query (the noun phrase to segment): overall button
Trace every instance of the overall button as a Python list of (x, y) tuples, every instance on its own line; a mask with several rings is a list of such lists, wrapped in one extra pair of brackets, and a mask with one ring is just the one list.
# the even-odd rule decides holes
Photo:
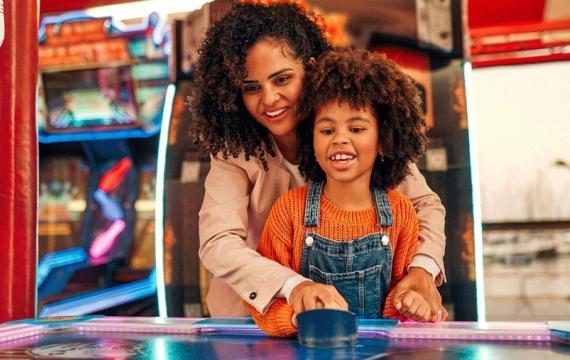
[(249, 295), (250, 300), (252, 300), (256, 299), (257, 295), (257, 293), (255, 292), (251, 292)]
[(311, 236), (307, 236), (305, 240), (306, 245), (310, 247), (311, 246), (312, 246), (314, 242), (314, 238)]
[(385, 246), (389, 243), (389, 237), (387, 235), (383, 235), (381, 239), (381, 243), (384, 247)]

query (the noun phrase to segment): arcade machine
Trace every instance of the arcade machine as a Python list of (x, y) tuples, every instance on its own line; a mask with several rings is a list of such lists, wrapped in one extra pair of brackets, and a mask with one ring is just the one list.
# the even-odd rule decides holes
[(160, 26), (158, 15), (154, 14), (140, 24), (126, 26), (110, 17), (95, 18), (79, 13), (43, 18), (40, 29), (39, 66), (38, 129), (40, 164), (38, 215), (38, 263), (37, 280), (39, 316), (102, 314), (156, 314), (156, 290), (154, 254), (155, 180), (158, 138), (163, 117), (169, 118), (171, 101), (169, 97), (168, 32)]
[[(468, 66), (464, 60), (462, 33), (462, 14), (464, 10), (459, 2), (450, 1), (432, 2), (422, 1), (378, 2), (372, 7), (367, 1), (354, 1), (347, 3), (329, 0), (299, 1), (304, 6), (323, 16), (327, 26), (327, 35), (335, 45), (365, 48), (386, 54), (414, 78), (422, 96), (426, 120), (430, 129), (430, 140), (426, 154), (418, 164), (429, 185), (440, 197), (447, 211), (446, 224), (447, 247), (445, 261), (447, 282), (440, 290), (452, 319), (460, 320), (484, 319), (482, 296), (476, 296), (475, 251), (478, 212), (473, 197), (465, 87), (465, 70)], [(209, 24), (222, 16), (227, 7), (225, 1), (216, 0), (189, 14), (176, 33), (178, 72), (189, 76), (178, 88), (174, 108), (167, 157), (164, 234), (167, 259), (172, 262), (171, 276), (186, 277), (186, 284), (178, 287), (179, 292), (184, 288), (185, 294), (175, 292), (165, 295), (169, 315), (182, 316), (184, 305), (176, 302), (186, 302), (187, 315), (199, 316), (198, 299), (204, 297), (207, 290), (208, 274), (195, 260), (198, 247), (197, 216), (203, 197), (203, 182), (208, 170), (208, 163), (190, 143), (191, 137), (187, 135), (187, 124), (193, 119), (188, 111), (179, 112), (185, 99), (191, 96), (191, 70), (201, 38)], [(208, 310), (202, 305), (202, 316)], [(183, 252), (180, 246), (187, 246)]]

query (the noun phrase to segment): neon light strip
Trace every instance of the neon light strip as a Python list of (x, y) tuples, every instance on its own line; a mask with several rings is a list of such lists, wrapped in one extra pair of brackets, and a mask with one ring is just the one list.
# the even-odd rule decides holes
[(123, 157), (117, 164), (110, 169), (103, 175), (99, 181), (98, 187), (102, 192), (108, 193), (116, 188), (121, 182), (132, 166), (132, 160), (128, 157)]
[(91, 8), (86, 10), (85, 13), (91, 16), (98, 17), (103, 17), (109, 14), (113, 14), (114, 19), (119, 20), (142, 18), (153, 12), (159, 12), (162, 18), (167, 18), (167, 14), (186, 13), (198, 9), (204, 4), (212, 0), (197, 0), (191, 1), (169, 0), (149, 0), (144, 1), (132, 2), (123, 4), (109, 5)]
[(86, 294), (63, 300), (59, 302), (45, 305), (40, 313), (40, 317), (57, 316), (76, 316), (83, 315), (120, 305), (144, 298), (153, 295), (156, 291), (155, 271), (153, 270), (146, 279), (141, 280), (107, 289), (96, 291)]
[(116, 240), (121, 234), (125, 228), (126, 225), (124, 220), (120, 219), (114, 221), (107, 229), (99, 234), (94, 240), (89, 250), (89, 254), (94, 258), (99, 258), (106, 254), (114, 245)]
[(477, 138), (476, 133), (476, 117), (473, 110), (472, 103), (472, 68), (471, 63), (466, 62), (463, 67), (465, 83), (465, 89), (468, 125), (468, 138), (469, 144), (470, 164), (472, 187), (473, 219), (474, 241), (475, 261), (476, 287), (477, 321), (486, 321), (486, 311), (484, 281), (482, 219), (481, 211), (479, 169), (476, 142)]
[(124, 212), (121, 206), (117, 200), (111, 197), (106, 193), (100, 189), (96, 189), (93, 194), (94, 198), (98, 202), (105, 217), (110, 220), (115, 221), (120, 220), (124, 218)]
[(73, 264), (85, 261), (88, 257), (86, 253), (83, 248), (73, 248), (51, 253), (43, 257), (38, 266), (37, 275), (37, 287), (40, 287), (43, 282), (47, 277), (52, 270), (56, 268)]
[(165, 287), (164, 262), (164, 197), (165, 179), (166, 155), (168, 143), (170, 120), (176, 88), (174, 84), (170, 84), (167, 89), (165, 97), (164, 107), (159, 140), (157, 159), (155, 199), (155, 255), (156, 283), (159, 317), (167, 317), (166, 291)]
[(144, 129), (139, 129), (117, 130), (101, 132), (83, 132), (69, 133), (49, 134), (41, 131), (38, 135), (38, 141), (45, 144), (63, 142), (80, 141), (103, 140), (125, 139), (130, 138), (147, 138), (156, 134), (159, 129), (158, 125), (150, 124), (150, 128)]

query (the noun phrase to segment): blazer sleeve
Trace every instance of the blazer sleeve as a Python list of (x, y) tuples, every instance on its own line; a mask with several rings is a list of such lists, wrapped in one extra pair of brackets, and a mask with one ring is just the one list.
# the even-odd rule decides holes
[(393, 306), (393, 297), (397, 283), (402, 280), (407, 273), (407, 269), (416, 253), (416, 245), (418, 241), (418, 220), (412, 205), (409, 200), (402, 197), (399, 206), (398, 215), (402, 216), (401, 223), (395, 244), (391, 282), (390, 286), (390, 290), (386, 299), (383, 315), (386, 318), (394, 318), (403, 321), (407, 320)]
[[(222, 279), (243, 299), (258, 311), (263, 312), (274, 296), (281, 288), (288, 278), (297, 275), (294, 271), (262, 256), (253, 249), (247, 246), (245, 241), (248, 235), (248, 213), (251, 184), (245, 170), (233, 158), (228, 160), (212, 158), (211, 167), (205, 182), (205, 194), (199, 217), (199, 225), (200, 241), (199, 256), (205, 267), (216, 276)], [(253, 300), (249, 298), (252, 292), (257, 293)]]
[(446, 279), (443, 259), (445, 251), (445, 244), (446, 240), (444, 231), (445, 221), (445, 209), (438, 195), (429, 188), (424, 177), (420, 172), (415, 164), (411, 163), (409, 167), (410, 173), (406, 178), (403, 183), (398, 186), (397, 190), (405, 195), (410, 199), (417, 214), (419, 226), (419, 235), (416, 254), (427, 255), (435, 261), (441, 272), (435, 279), (436, 285), (441, 285)]
[[(282, 265), (291, 268), (293, 252), (292, 249), (294, 230), (291, 213), (292, 206), (288, 202), (287, 196), (292, 193), (287, 193), (276, 201), (269, 214), (268, 218), (261, 235), (258, 251), (263, 256), (276, 261)], [(268, 309), (265, 313), (261, 313), (256, 310), (249, 307), (252, 312), (253, 319), (260, 328), (271, 336), (284, 337), (295, 335), (298, 331), (292, 324), (293, 308), (283, 299), (277, 299), (270, 304)]]

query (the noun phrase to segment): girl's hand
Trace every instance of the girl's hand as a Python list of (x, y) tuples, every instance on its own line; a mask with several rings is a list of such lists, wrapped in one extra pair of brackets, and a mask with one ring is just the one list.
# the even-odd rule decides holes
[(422, 298), (429, 308), (429, 316), (426, 320), (424, 316), (415, 315), (409, 317), (417, 321), (428, 321), (435, 322), (447, 320), (448, 314), (443, 306), (441, 297), (434, 283), (432, 275), (423, 269), (414, 267), (409, 270), (407, 275), (396, 285), (393, 301), (394, 308), (405, 316), (409, 309), (411, 299), (406, 297), (410, 292)]
[(431, 311), (428, 303), (419, 293), (412, 290), (407, 290), (400, 294), (399, 300), (394, 300), (394, 306), (402, 315), (415, 321), (422, 322), (428, 322), (431, 317)]
[(310, 281), (304, 281), (297, 285), (292, 291), (289, 299), (295, 313), (298, 314), (304, 311), (324, 308), (329, 309), (348, 310), (348, 305), (344, 298), (340, 294), (334, 286), (317, 283)]

